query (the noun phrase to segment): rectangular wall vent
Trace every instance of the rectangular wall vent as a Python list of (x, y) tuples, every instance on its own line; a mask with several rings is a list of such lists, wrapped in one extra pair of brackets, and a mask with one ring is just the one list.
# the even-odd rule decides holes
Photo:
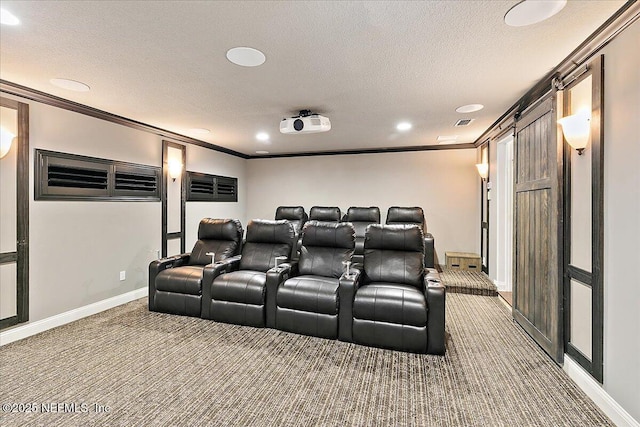
[(237, 202), (237, 178), (227, 177), (187, 171), (187, 201), (226, 201)]
[(459, 119), (455, 124), (456, 127), (467, 126), (473, 121), (475, 120), (473, 119)]
[(156, 201), (160, 200), (160, 168), (110, 160), (44, 150), (36, 150), (35, 175), (35, 200), (143, 200)]

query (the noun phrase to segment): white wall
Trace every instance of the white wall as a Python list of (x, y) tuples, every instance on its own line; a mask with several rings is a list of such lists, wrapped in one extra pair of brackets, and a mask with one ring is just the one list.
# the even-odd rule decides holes
[[(37, 148), (161, 167), (162, 140), (161, 136), (20, 98), (1, 94), (30, 105), (30, 209), (29, 304), (30, 322), (40, 320), (135, 290), (147, 287), (148, 265), (161, 247), (161, 202), (34, 201), (34, 152)], [(196, 146), (187, 145), (187, 170), (221, 174), (238, 177), (242, 196), (237, 203), (201, 203), (196, 207), (187, 206), (187, 230), (196, 228), (201, 216), (242, 217), (245, 210), (244, 193), (245, 181), (244, 174), (245, 160)], [(126, 280), (120, 282), (118, 273), (126, 270)], [(189, 250), (194, 243), (187, 244)]]
[(302, 205), (308, 213), (313, 205), (339, 206), (344, 213), (350, 206), (378, 206), (381, 210), (383, 223), (386, 217), (386, 211), (391, 205), (410, 206), (421, 206), (425, 212), (428, 231), (434, 235), (439, 264), (445, 264), (445, 251), (479, 252), (479, 180), (475, 166), (476, 149), (458, 149), (415, 152), (301, 157), (270, 159), (252, 159), (248, 161), (247, 176), (247, 218), (274, 218), (276, 208), (281, 205)]
[(640, 423), (640, 274), (638, 270), (640, 258), (640, 128), (638, 121), (640, 114), (640, 56), (637, 51), (640, 44), (640, 22), (636, 22), (613, 41), (601, 52), (605, 54), (604, 115), (605, 182), (604, 195), (605, 228), (604, 279), (605, 304), (604, 323), (604, 389)]

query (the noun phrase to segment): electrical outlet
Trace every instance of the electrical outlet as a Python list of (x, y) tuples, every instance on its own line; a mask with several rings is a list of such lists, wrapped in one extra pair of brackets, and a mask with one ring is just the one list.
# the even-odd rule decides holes
[(124, 281), (126, 278), (126, 271), (120, 271), (119, 278), (120, 276), (120, 281)]

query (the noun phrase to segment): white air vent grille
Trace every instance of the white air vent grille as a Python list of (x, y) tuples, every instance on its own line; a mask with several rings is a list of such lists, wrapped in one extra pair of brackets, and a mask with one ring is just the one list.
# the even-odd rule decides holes
[(455, 124), (456, 127), (467, 126), (473, 121), (475, 120), (473, 119), (459, 119)]

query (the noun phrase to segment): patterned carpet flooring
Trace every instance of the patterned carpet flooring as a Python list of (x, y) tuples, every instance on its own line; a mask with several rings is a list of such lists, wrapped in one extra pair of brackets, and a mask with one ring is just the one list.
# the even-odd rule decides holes
[[(449, 335), (446, 356), (417, 355), (292, 334), (274, 330), (227, 325), (206, 320), (148, 312), (145, 298), (0, 348), (1, 426), (157, 426), (606, 426), (612, 424), (586, 396), (512, 321), (510, 313), (497, 298), (450, 292), (447, 296), (447, 328)], [(13, 413), (13, 409), (37, 411), (29, 413)]]

